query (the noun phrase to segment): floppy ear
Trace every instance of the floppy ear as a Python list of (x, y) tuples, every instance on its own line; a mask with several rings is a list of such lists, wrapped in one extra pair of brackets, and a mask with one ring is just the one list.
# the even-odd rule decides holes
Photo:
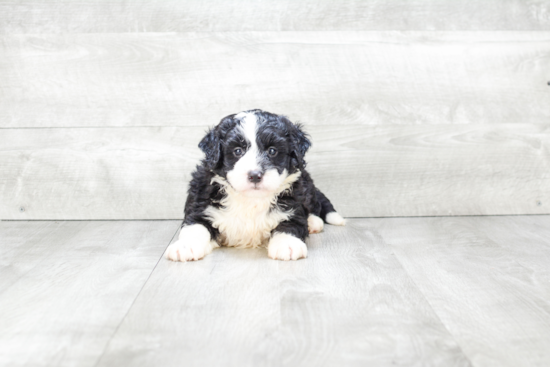
[(201, 141), (198, 146), (206, 155), (205, 159), (206, 167), (210, 170), (214, 170), (218, 165), (221, 160), (221, 144), (219, 136), (216, 128), (213, 128), (208, 131), (206, 135)]
[(303, 126), (300, 124), (292, 124), (292, 130), (290, 135), (293, 142), (292, 155), (296, 158), (297, 167), (304, 168), (306, 164), (304, 157), (307, 151), (311, 147), (311, 142), (308, 137), (308, 135), (302, 130)]

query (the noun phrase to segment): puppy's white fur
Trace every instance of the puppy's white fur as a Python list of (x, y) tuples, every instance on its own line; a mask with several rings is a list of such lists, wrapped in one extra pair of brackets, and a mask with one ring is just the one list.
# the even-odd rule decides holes
[(322, 231), (324, 227), (324, 223), (322, 219), (316, 215), (310, 214), (308, 217), (308, 229), (310, 234), (317, 233), (318, 233)]
[(246, 248), (250, 247), (254, 248), (266, 244), (270, 237), (272, 232), (281, 221), (288, 220), (293, 213), (292, 211), (285, 211), (276, 206), (272, 209), (278, 195), (291, 188), (292, 184), (300, 177), (301, 172), (299, 171), (294, 174), (288, 175), (276, 191), (265, 197), (251, 197), (234, 189), (229, 183), (220, 176), (216, 176), (212, 181), (221, 185), (227, 196), (219, 203), (223, 206), (219, 209), (209, 205), (205, 211), (205, 216), (211, 220), (213, 227), (217, 228), (220, 232), (219, 242), (225, 246)]
[(273, 259), (278, 260), (295, 260), (307, 257), (307, 247), (305, 243), (301, 240), (289, 234), (285, 233), (275, 233), (269, 242), (268, 249), (268, 256)]
[(335, 212), (331, 212), (327, 214), (326, 218), (326, 222), (332, 225), (343, 226), (345, 226), (346, 223), (345, 220), (339, 213)]
[(182, 262), (202, 259), (205, 256), (211, 253), (213, 248), (217, 247), (219, 245), (214, 241), (212, 241), (209, 231), (202, 225), (198, 224), (186, 226), (181, 229), (178, 240), (170, 245), (165, 252), (165, 256), (169, 259), (175, 261), (182, 261)]

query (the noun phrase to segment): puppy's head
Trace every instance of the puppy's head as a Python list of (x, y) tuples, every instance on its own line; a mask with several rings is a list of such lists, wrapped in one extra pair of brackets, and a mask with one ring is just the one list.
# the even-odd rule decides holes
[(258, 110), (250, 110), (226, 117), (203, 138), (199, 146), (206, 156), (204, 163), (209, 170), (226, 179), (235, 190), (249, 196), (261, 197), (277, 192), (288, 176), (302, 169), (305, 165), (304, 156), (311, 144), (307, 136), (302, 130), (301, 126), (290, 121), (286, 117)]

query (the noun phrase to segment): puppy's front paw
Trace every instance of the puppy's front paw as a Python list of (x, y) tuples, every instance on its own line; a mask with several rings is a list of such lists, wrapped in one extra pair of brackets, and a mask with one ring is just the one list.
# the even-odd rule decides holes
[(166, 258), (173, 261), (182, 261), (182, 262), (202, 259), (205, 256), (212, 252), (212, 249), (217, 246), (215, 242), (211, 240), (209, 231), (203, 226), (199, 224), (192, 225), (183, 227), (179, 235), (179, 239), (168, 247), (165, 253)]
[(301, 240), (289, 234), (283, 233), (275, 233), (271, 239), (268, 246), (268, 256), (273, 259), (278, 260), (297, 260), (300, 258), (307, 258), (307, 247), (305, 243)]

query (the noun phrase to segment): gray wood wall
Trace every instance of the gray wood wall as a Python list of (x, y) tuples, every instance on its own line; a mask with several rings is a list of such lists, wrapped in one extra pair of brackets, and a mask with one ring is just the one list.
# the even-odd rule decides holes
[(189, 1), (0, 1), (0, 219), (181, 219), (189, 175), (201, 156), (197, 144), (206, 129), (227, 114), (258, 107), (304, 123), (315, 144), (308, 155), (309, 168), (318, 186), (328, 195), (344, 216), (398, 216), (550, 213), (550, 1), (532, 0), (443, 1), (439, 0), (385, 1)]

